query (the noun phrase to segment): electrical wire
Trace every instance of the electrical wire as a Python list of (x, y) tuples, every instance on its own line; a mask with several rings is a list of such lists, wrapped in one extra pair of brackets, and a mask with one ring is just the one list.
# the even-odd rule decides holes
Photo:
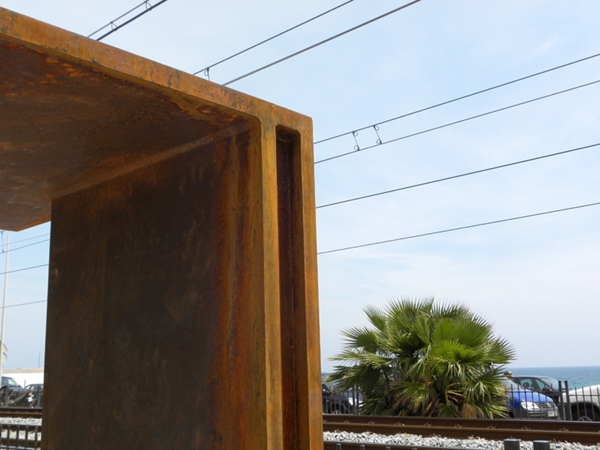
[(218, 65), (242, 54), (257, 47), (266, 43), (291, 31), (311, 22), (355, 1), (353, 0), (349, 0), (305, 21), (281, 32), (247, 48), (202, 69), (198, 71), (193, 73), (193, 75), (197, 75), (202, 72), (208, 77), (210, 69)]
[(404, 5), (356, 26), (324, 40), (303, 49), (269, 64), (227, 82), (222, 85), (227, 86), (238, 81), (264, 70), (285, 61), (317, 47), (340, 37), (383, 18), (404, 9), (421, 1), (422, 0), (413, 0), (413, 1)]
[(23, 306), (34, 304), (42, 303), (46, 303), (48, 301), (46, 300), (41, 300), (43, 301), (38, 301), (23, 303), (16, 304), (12, 305), (8, 305), (4, 307), (0, 307), (0, 309), (4, 309)]
[(376, 144), (361, 148), (356, 145), (355, 150), (316, 161), (314, 164), (318, 164), (361, 152), (402, 140), (455, 125), (486, 116), (517, 107), (555, 96), (599, 83), (600, 83), (600, 79), (595, 81), (570, 88), (532, 99), (507, 106), (480, 114), (456, 121), (455, 121), (431, 128), (392, 139), (384, 142), (379, 139)]
[[(148, 12), (166, 2), (168, 0), (162, 0), (154, 5), (150, 4), (149, 0), (146, 0), (141, 3), (112, 21), (87, 36), (89, 38), (98, 33), (109, 26), (112, 29), (95, 40), (100, 41), (109, 35), (117, 31), (121, 28), (129, 24)], [(142, 12), (120, 25), (115, 26), (114, 22), (120, 19), (134, 11), (143, 6), (147, 8)]]
[(442, 182), (472, 175), (509, 167), (517, 165), (540, 160), (570, 153), (599, 146), (599, 143), (589, 145), (549, 154), (500, 165), (478, 170), (442, 178), (420, 183), (389, 190), (379, 192), (362, 196), (334, 202), (322, 205), (316, 207), (316, 209), (324, 208), (365, 199), (392, 193)]
[(316, 255), (320, 255), (366, 247), (384, 244), (406, 240), (422, 237), (446, 233), (456, 231), (479, 227), (506, 222), (546, 215), (600, 205), (600, 202), (593, 203), (560, 209), (531, 214), (493, 221), (475, 224), (442, 230), (397, 238), (364, 244), (341, 248), (320, 252)]
[(50, 241), (50, 239), (47, 239), (34, 243), (22, 246), (21, 247), (11, 248), (8, 251), (2, 250), (1, 254), (6, 252), (11, 253), (15, 251), (33, 246), (46, 242)]
[(26, 267), (26, 268), (12, 270), (10, 271), (0, 272), (0, 275), (8, 274), (13, 273), (39, 268), (49, 266), (49, 264), (42, 264), (42, 265)]
[[(32, 237), (11, 242), (11, 245), (17, 243), (23, 242), (35, 239), (42, 237), (49, 236), (50, 234), (51, 233), (46, 233), (44, 234)], [(7, 246), (7, 244), (0, 244), (1, 247), (3, 247)]]
[(458, 101), (500, 88), (544, 74), (563, 68), (582, 62), (598, 57), (600, 53), (599, 53), (573, 61), (538, 72), (510, 81), (506, 82), (487, 88), (465, 95), (414, 111), (357, 129), (316, 141), (313, 144), (315, 145), (368, 129), (407, 117)]

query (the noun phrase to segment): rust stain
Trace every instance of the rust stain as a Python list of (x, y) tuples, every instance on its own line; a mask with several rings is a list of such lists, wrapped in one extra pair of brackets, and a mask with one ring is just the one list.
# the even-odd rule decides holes
[[(48, 219), (52, 208), (52, 231), (47, 343), (47, 402), (44, 408), (44, 443), (49, 450), (69, 447), (65, 443), (79, 442), (84, 448), (159, 447), (193, 448), (201, 437), (203, 446), (213, 449), (316, 450), (322, 446), (316, 283), (312, 157), (310, 120), (299, 114), (0, 8), (0, 71), (2, 88), (0, 167), (0, 229), (19, 229)], [(76, 406), (82, 401), (95, 407), (83, 410)]]

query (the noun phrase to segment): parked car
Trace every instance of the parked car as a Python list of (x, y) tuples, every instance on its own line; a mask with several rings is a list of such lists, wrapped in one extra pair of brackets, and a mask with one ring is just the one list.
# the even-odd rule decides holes
[(559, 390), (559, 381), (551, 377), (543, 376), (517, 375), (519, 376), (512, 376), (511, 380), (515, 382), (526, 389), (541, 393), (551, 398), (556, 403), (558, 403), (562, 394), (567, 391), (561, 382), (561, 390)]
[(572, 419), (582, 421), (600, 421), (600, 385), (596, 385), (576, 389), (572, 389), (562, 394), (562, 400), (571, 413)]
[(42, 407), (43, 399), (43, 383), (35, 383), (37, 384), (31, 384), (27, 385), (24, 389), (30, 391), (32, 396), (31, 407)]
[(19, 406), (30, 407), (33, 400), (33, 396), (31, 391), (25, 389), (17, 383), (12, 377), (2, 376), (1, 380), (0, 395), (0, 405), (9, 406)]
[(353, 413), (353, 408), (350, 402), (347, 394), (334, 391), (334, 389), (326, 383), (322, 383), (322, 392), (323, 412), (327, 414), (349, 414)]
[(526, 389), (507, 378), (504, 382), (507, 388), (509, 416), (513, 418), (526, 419), (558, 419), (559, 415), (558, 408), (551, 398), (543, 394)]

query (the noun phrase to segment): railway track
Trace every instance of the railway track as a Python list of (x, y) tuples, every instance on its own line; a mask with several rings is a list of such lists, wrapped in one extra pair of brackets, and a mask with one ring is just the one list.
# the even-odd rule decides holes
[[(413, 434), (425, 437), (435, 436), (448, 438), (465, 439), (472, 437), (494, 440), (517, 439), (530, 441), (537, 440), (578, 443), (585, 445), (600, 445), (600, 422), (583, 422), (548, 420), (505, 420), (430, 418), (378, 416), (364, 416), (323, 414), (323, 431), (341, 431), (357, 433), (368, 432), (386, 435), (394, 435), (400, 433)], [(0, 408), (0, 417), (27, 418), (42, 418), (42, 408)], [(366, 449), (372, 450), (399, 449), (413, 450), (414, 446), (375, 444), (364, 444)], [(360, 449), (361, 443), (343, 443), (343, 450)], [(337, 450), (337, 442), (324, 442), (324, 450)], [(433, 447), (419, 447), (419, 450), (433, 450)], [(6, 437), (2, 436), (2, 444), (6, 445)]]
[(600, 443), (600, 422), (581, 422), (549, 420), (532, 420), (496, 419), (492, 420), (480, 419), (421, 418), (411, 417), (357, 416), (349, 415), (323, 415), (323, 431), (341, 431), (358, 433), (367, 432), (388, 435), (403, 433), (420, 435), (424, 437), (436, 436), (448, 438), (465, 439), (472, 437), (495, 440), (516, 439), (531, 441), (538, 440), (578, 443), (586, 445), (596, 445)]
[(21, 418), (33, 418), (42, 419), (42, 408), (36, 408), (14, 407), (0, 407), (0, 417)]

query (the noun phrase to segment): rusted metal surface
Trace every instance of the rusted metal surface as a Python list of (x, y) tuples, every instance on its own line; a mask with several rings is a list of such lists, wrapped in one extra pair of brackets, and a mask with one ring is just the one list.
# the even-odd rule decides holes
[(301, 115), (165, 66), (0, 8), (0, 193), (0, 228), (17, 230), (49, 220), (51, 198), (156, 161), (233, 133), (258, 122), (278, 122), (310, 133), (310, 120)]
[(30, 418), (42, 418), (42, 408), (32, 408), (10, 407), (0, 407), (0, 417)]
[(78, 448), (108, 448), (321, 449), (322, 445), (312, 134), (310, 118), (37, 21), (0, 9), (0, 228), (19, 229), (48, 220), (51, 212), (52, 224), (44, 398), (44, 445), (47, 450)]

